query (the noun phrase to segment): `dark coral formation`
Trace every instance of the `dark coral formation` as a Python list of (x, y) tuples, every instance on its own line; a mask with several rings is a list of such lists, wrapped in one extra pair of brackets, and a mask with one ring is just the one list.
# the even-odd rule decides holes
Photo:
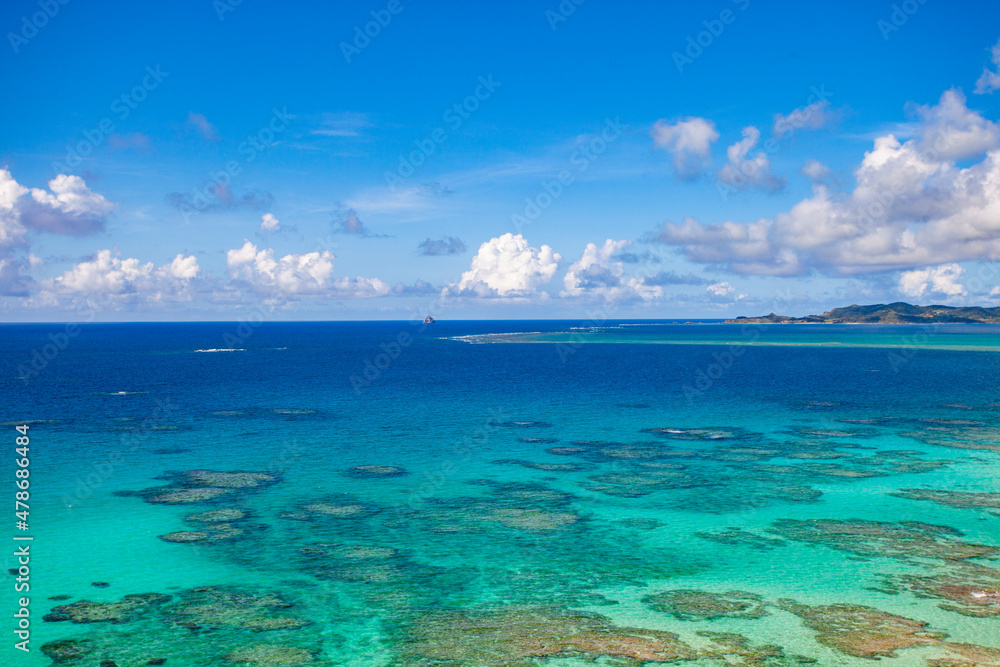
[(719, 618), (742, 618), (747, 619), (760, 618), (768, 614), (762, 597), (756, 594), (740, 591), (730, 591), (719, 593), (698, 590), (676, 589), (644, 597), (641, 601), (658, 612), (666, 613), (682, 620), (709, 620)]
[(593, 469), (594, 465), (583, 463), (544, 463), (515, 459), (499, 459), (491, 463), (498, 465), (514, 465), (537, 470), (552, 472), (580, 472)]
[(675, 440), (683, 440), (706, 441), (740, 439), (749, 436), (748, 432), (743, 429), (724, 427), (685, 428), (669, 427), (656, 427), (643, 429), (644, 432)]
[(233, 501), (243, 495), (261, 490), (280, 481), (278, 473), (237, 471), (229, 472), (206, 470), (190, 470), (178, 472), (169, 472), (161, 478), (172, 483), (166, 486), (156, 487), (136, 492), (115, 492), (119, 496), (138, 496), (150, 503), (172, 505), (205, 503), (222, 499)]
[(79, 660), (93, 653), (95, 649), (91, 640), (85, 639), (68, 639), (49, 642), (41, 646), (41, 651), (56, 664), (69, 663), (78, 663)]
[(975, 509), (1000, 510), (1000, 493), (977, 493), (946, 490), (922, 489), (906, 488), (890, 494), (896, 497), (930, 502), (949, 507), (963, 509)]
[(121, 600), (114, 602), (94, 602), (82, 600), (66, 605), (55, 606), (50, 613), (45, 615), (43, 620), (47, 622), (57, 622), (68, 621), (74, 623), (129, 623), (150, 612), (169, 601), (172, 596), (154, 593), (125, 595)]
[(989, 647), (967, 644), (949, 642), (942, 645), (945, 656), (926, 660), (928, 667), (1000, 667), (1000, 648)]
[(353, 467), (346, 472), (348, 476), (362, 479), (375, 478), (385, 478), (406, 476), (409, 473), (402, 467), (386, 465), (361, 465)]
[(969, 543), (956, 539), (963, 534), (954, 528), (918, 522), (903, 522), (895, 523), (861, 520), (811, 520), (803, 521), (787, 519), (776, 521), (768, 531), (790, 540), (822, 545), (866, 557), (886, 556), (906, 560), (916, 558), (958, 561), (974, 558), (988, 558), (1000, 555), (1000, 548), (992, 546)]
[(158, 536), (162, 540), (174, 543), (222, 543), (229, 542), (267, 530), (267, 525), (248, 523), (250, 516), (248, 512), (242, 509), (233, 507), (229, 508), (212, 510), (190, 515), (185, 518), (186, 522), (196, 524), (197, 530), (188, 530), (180, 531)]
[[(257, 665), (313, 663), (317, 649), (298, 645), (301, 640), (315, 643), (313, 635), (295, 634), (312, 623), (294, 615), (295, 604), (279, 594), (229, 587), (201, 587), (179, 592), (174, 597), (155, 593), (125, 596), (121, 601), (106, 603), (80, 602), (55, 608), (44, 620), (107, 624), (107, 628), (99, 632), (95, 629), (88, 635), (46, 643), (41, 649), (56, 665), (113, 664), (125, 666), (176, 664), (181, 665), (215, 665), (236, 655), (245, 663)], [(280, 651), (275, 644), (260, 644), (262, 632), (282, 642)], [(151, 635), (158, 637), (156, 643), (142, 640)]]
[(862, 658), (894, 657), (896, 650), (918, 646), (939, 644), (945, 634), (928, 630), (928, 624), (864, 606), (845, 604), (811, 606), (797, 603), (790, 600), (781, 600), (778, 606), (800, 617), (807, 627), (815, 631), (819, 642), (845, 654)]
[(314, 652), (300, 647), (277, 645), (258, 645), (224, 655), (223, 659), (228, 662), (259, 667), (270, 665), (287, 665), (291, 666), (308, 664), (314, 661)]
[(285, 612), (292, 608), (293, 604), (280, 595), (267, 593), (254, 593), (226, 587), (199, 587), (179, 594), (177, 602), (164, 609), (166, 621), (189, 630), (209, 632), (223, 628), (238, 628), (259, 632), (273, 630), (297, 629), (310, 625), (309, 621), (289, 616)]
[(696, 653), (673, 633), (632, 628), (618, 628), (601, 616), (569, 613), (547, 608), (509, 607), (496, 610), (442, 612), (426, 614), (415, 619), (411, 626), (410, 635), (400, 649), (409, 664), (435, 663), (489, 667), (530, 667), (536, 665), (535, 659), (560, 657), (609, 658), (627, 659), (636, 663), (665, 663), (694, 658)]
[(898, 575), (892, 579), (908, 587), (918, 596), (942, 600), (939, 606), (946, 610), (972, 617), (1000, 617), (1000, 570), (969, 563), (960, 563), (926, 575)]
[(991, 426), (946, 424), (939, 420), (922, 420), (925, 424), (920, 430), (904, 432), (902, 435), (913, 438), (925, 444), (956, 449), (1000, 452), (1000, 428)]
[(696, 537), (730, 546), (745, 546), (759, 550), (770, 550), (788, 544), (784, 540), (758, 535), (738, 527), (729, 527), (725, 530), (717, 532), (695, 532)]

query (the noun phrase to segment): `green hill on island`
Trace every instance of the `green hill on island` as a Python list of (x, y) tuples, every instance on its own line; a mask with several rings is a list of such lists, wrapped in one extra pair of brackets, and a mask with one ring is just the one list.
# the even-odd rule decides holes
[(951, 323), (1000, 323), (1000, 308), (968, 307), (952, 307), (940, 305), (918, 306), (903, 302), (862, 306), (856, 305), (834, 309), (819, 315), (811, 315), (799, 318), (772, 314), (759, 317), (738, 317), (725, 323), (759, 323), (763, 324), (772, 323), (784, 324), (805, 323), (871, 323), (894, 324)]

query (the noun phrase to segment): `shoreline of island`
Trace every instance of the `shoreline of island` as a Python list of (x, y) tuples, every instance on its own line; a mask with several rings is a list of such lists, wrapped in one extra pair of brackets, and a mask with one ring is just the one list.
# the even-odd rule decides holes
[(966, 306), (960, 307), (937, 305), (922, 306), (901, 302), (860, 306), (856, 304), (827, 311), (820, 315), (809, 315), (801, 317), (778, 315), (773, 312), (765, 316), (753, 317), (742, 316), (725, 320), (722, 324), (915, 324), (1000, 324), (1000, 308), (990, 308), (978, 306)]

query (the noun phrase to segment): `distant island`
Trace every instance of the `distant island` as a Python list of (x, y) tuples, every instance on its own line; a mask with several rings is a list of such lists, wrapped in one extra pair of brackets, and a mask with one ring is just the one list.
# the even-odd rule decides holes
[(838, 323), (922, 324), (927, 323), (1000, 323), (1000, 308), (968, 307), (952, 307), (940, 305), (920, 306), (902, 302), (896, 302), (891, 304), (857, 305), (833, 309), (820, 315), (811, 315), (799, 318), (772, 314), (759, 317), (739, 317), (725, 321), (726, 323), (753, 324)]

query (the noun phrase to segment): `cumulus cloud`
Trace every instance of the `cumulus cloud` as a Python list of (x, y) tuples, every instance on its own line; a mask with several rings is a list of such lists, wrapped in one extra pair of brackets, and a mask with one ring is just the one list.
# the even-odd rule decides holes
[(27, 272), (29, 264), (24, 259), (17, 257), (0, 257), (0, 296), (28, 296), (34, 281)]
[(448, 286), (445, 291), (454, 295), (485, 297), (523, 298), (537, 295), (537, 289), (548, 283), (556, 273), (561, 256), (545, 244), (538, 248), (531, 247), (521, 234), (507, 233), (482, 243), (470, 266), (470, 270), (463, 273), (459, 282)]
[(185, 301), (192, 299), (191, 282), (199, 276), (201, 270), (195, 257), (179, 254), (169, 263), (156, 267), (152, 262), (142, 263), (136, 258), (123, 259), (109, 249), (99, 251), (93, 258), (76, 264), (60, 276), (44, 282), (43, 289), (56, 294), (116, 296), (132, 296), (145, 301)]
[(566, 297), (599, 296), (612, 301), (640, 299), (645, 300), (653, 299), (662, 295), (662, 287), (648, 284), (638, 278), (625, 276), (623, 262), (615, 260), (618, 254), (631, 245), (631, 241), (607, 239), (601, 247), (593, 243), (588, 243), (580, 259), (570, 265), (564, 277), (564, 290), (560, 295)]
[[(989, 67), (984, 67), (983, 72), (977, 82), (974, 92), (977, 94), (984, 94), (991, 93), (1000, 88), (1000, 71), (991, 70)], [(991, 60), (994, 67), (1000, 70), (1000, 41), (991, 48)]]
[(393, 288), (393, 293), (400, 296), (426, 296), (435, 295), (440, 293), (440, 289), (431, 284), (418, 278), (412, 285), (408, 285), (401, 282), (396, 284)]
[(15, 181), (8, 170), (0, 169), (0, 249), (8, 249), (15, 246), (27, 245), (26, 237), (27, 229), (21, 218), (21, 210), (19, 205), (24, 195), (28, 194), (29, 190)]
[(723, 297), (735, 292), (735, 288), (727, 282), (721, 282), (708, 285), (706, 290), (716, 296)]
[(279, 220), (272, 213), (264, 213), (262, 216), (259, 232), (261, 234), (275, 233), (281, 230), (281, 225)]
[(980, 155), (1000, 145), (1000, 126), (982, 117), (979, 113), (967, 108), (965, 96), (959, 90), (949, 90), (942, 94), (938, 104), (934, 106), (910, 105), (910, 110), (920, 119), (921, 123), (918, 135), (920, 148), (924, 151), (934, 151), (942, 160), (959, 160)]
[(374, 237), (381, 237), (382, 235), (373, 233), (362, 221), (355, 210), (352, 208), (341, 211), (333, 222), (333, 233), (358, 236), (367, 238)]
[(898, 289), (901, 293), (909, 297), (920, 298), (930, 294), (938, 294), (947, 297), (961, 297), (966, 295), (966, 291), (961, 282), (965, 271), (960, 265), (953, 263), (932, 268), (928, 268), (903, 272), (899, 277)]
[(839, 114), (831, 110), (829, 100), (823, 99), (814, 102), (804, 107), (796, 108), (787, 115), (777, 114), (773, 115), (772, 133), (776, 138), (780, 139), (799, 130), (817, 130), (828, 126), (838, 120)]
[(33, 282), (27, 271), (32, 263), (14, 255), (28, 249), (31, 245), (27, 234), (31, 231), (76, 236), (81, 236), (103, 231), (107, 217), (115, 206), (102, 196), (90, 190), (82, 178), (70, 175), (59, 175), (48, 182), (49, 190), (25, 187), (15, 180), (9, 170), (0, 168), (0, 294), (11, 296), (25, 296)]
[[(947, 91), (935, 107), (916, 107), (920, 123), (914, 137), (902, 143), (892, 134), (878, 138), (855, 170), (856, 187), (850, 193), (834, 193), (821, 183), (813, 185), (813, 194), (776, 216), (748, 222), (703, 223), (692, 218), (666, 223), (649, 239), (678, 246), (689, 259), (701, 263), (722, 265), (739, 274), (778, 275), (802, 275), (814, 269), (833, 274), (849, 274), (896, 269), (911, 269), (960, 261), (1000, 257), (1000, 150), (996, 150), (997, 125), (965, 107), (964, 98), (956, 91)], [(960, 168), (954, 161), (986, 151), (979, 161)]]
[(815, 183), (822, 183), (828, 181), (832, 176), (832, 172), (827, 166), (815, 159), (807, 159), (800, 171), (804, 175), (808, 177)]
[(333, 254), (327, 250), (300, 254), (289, 254), (276, 259), (272, 248), (260, 249), (246, 238), (242, 247), (227, 251), (226, 262), (230, 276), (245, 283), (255, 291), (271, 295), (278, 295), (289, 298), (312, 295), (363, 297), (383, 296), (391, 290), (389, 285), (376, 278), (334, 278)]
[(187, 123), (188, 127), (197, 132), (204, 140), (213, 142), (218, 141), (220, 137), (213, 124), (209, 122), (205, 115), (191, 111), (188, 116)]
[[(102, 196), (91, 191), (81, 177), (70, 175), (58, 175), (48, 183), (50, 191), (34, 188), (30, 189), (30, 196), (20, 200), (20, 218), (23, 225), (31, 229), (57, 234), (84, 235), (102, 231), (107, 216), (115, 206)], [(6, 178), (10, 177), (9, 172), (5, 172)]]
[(698, 117), (687, 117), (672, 124), (663, 119), (656, 121), (650, 132), (655, 147), (663, 149), (672, 154), (674, 166), (680, 176), (687, 178), (694, 176), (711, 163), (711, 144), (720, 137), (713, 121)]
[(466, 251), (466, 246), (461, 239), (454, 237), (450, 237), (436, 240), (428, 238), (418, 245), (419, 254), (426, 256), (430, 256), (453, 255), (462, 253)]
[(786, 180), (771, 173), (771, 164), (763, 150), (752, 157), (748, 158), (749, 153), (756, 145), (760, 137), (760, 132), (756, 127), (748, 126), (742, 130), (743, 139), (727, 148), (728, 163), (718, 171), (717, 176), (721, 182), (734, 188), (753, 187), (771, 192), (775, 192), (783, 188)]

